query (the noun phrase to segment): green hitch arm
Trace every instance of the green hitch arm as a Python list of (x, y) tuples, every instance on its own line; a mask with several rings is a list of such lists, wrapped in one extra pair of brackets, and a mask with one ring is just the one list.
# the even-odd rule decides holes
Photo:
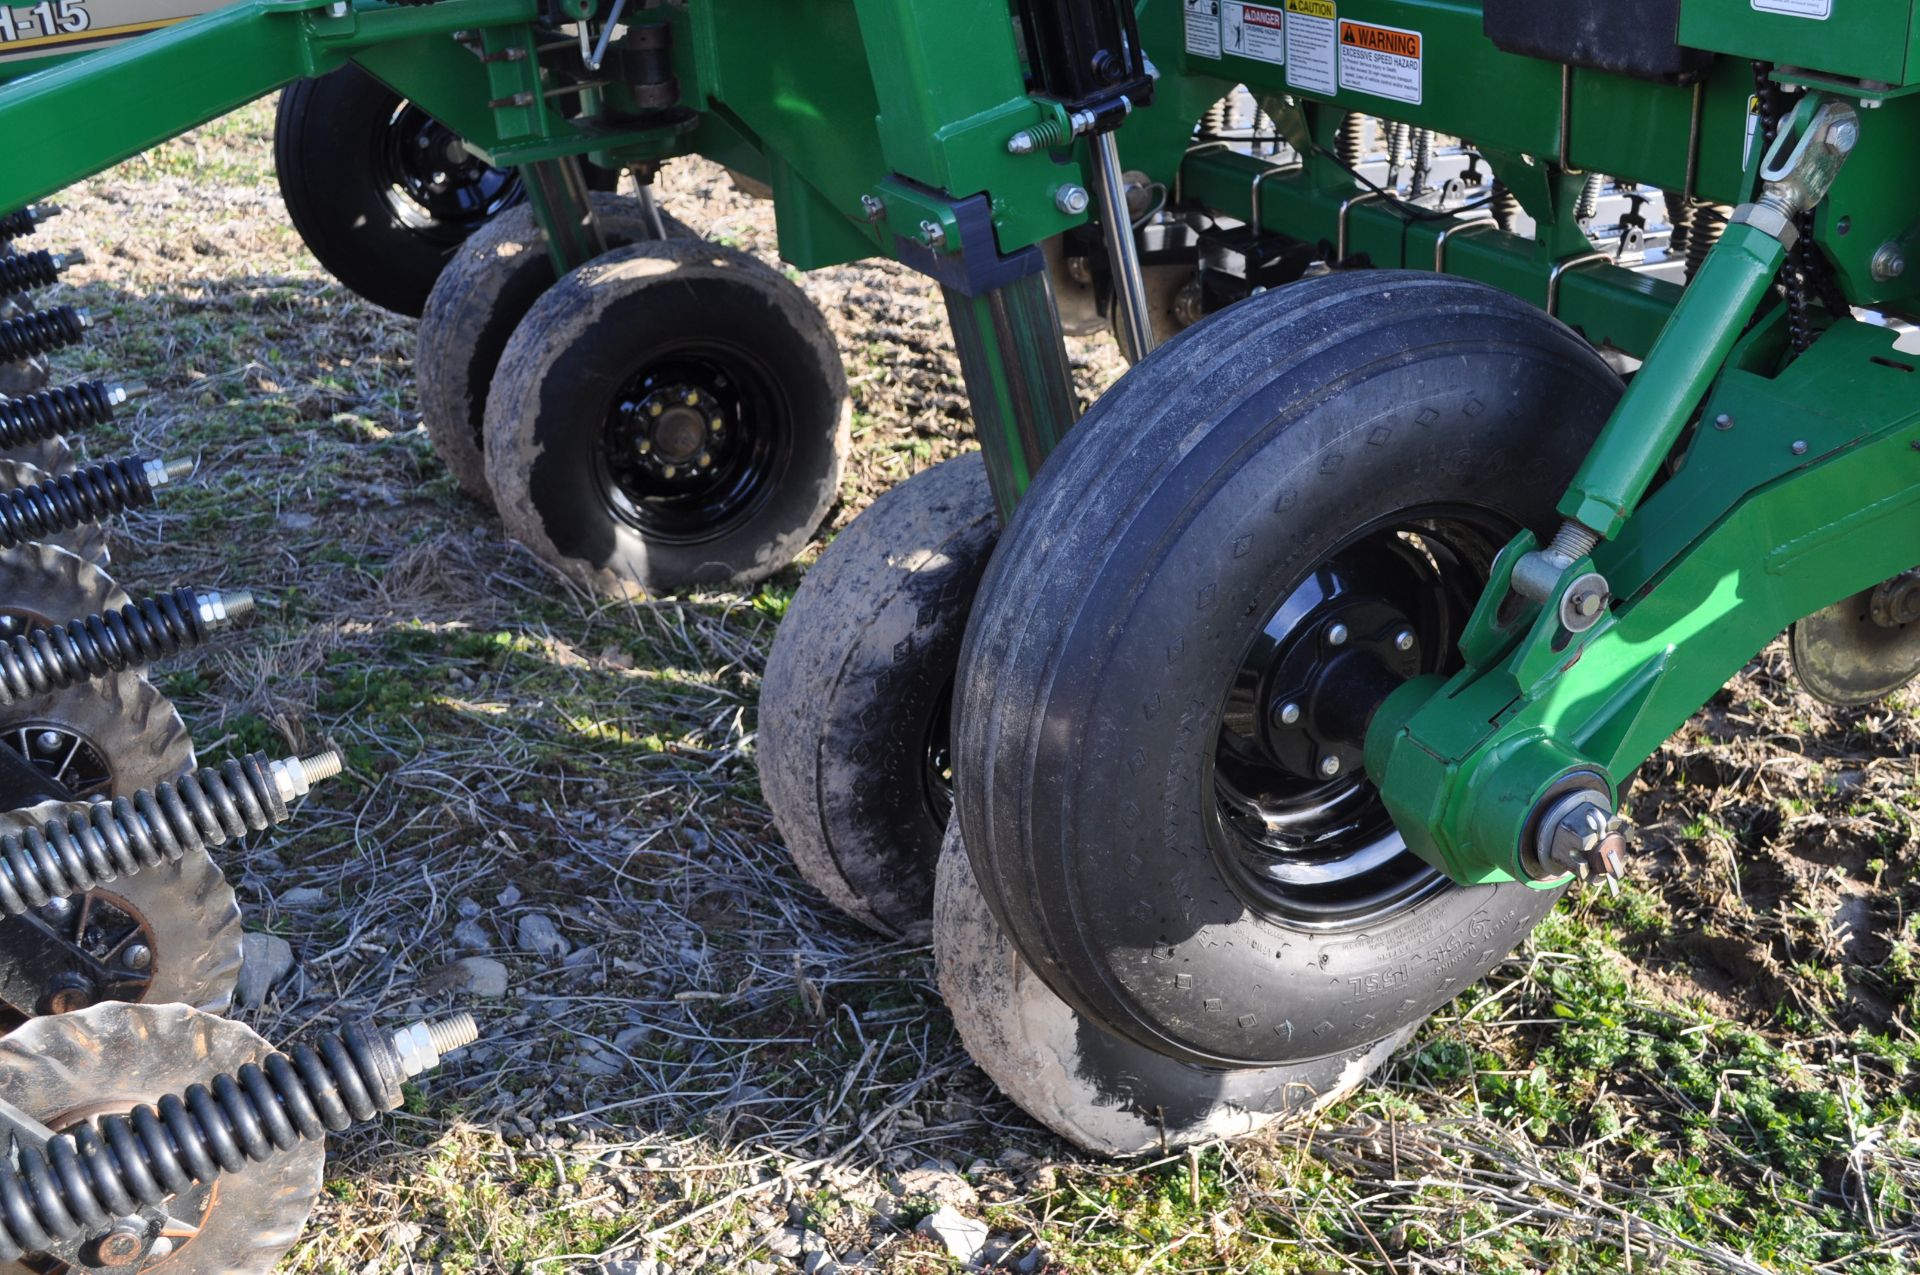
[(0, 88), (0, 137), (6, 138), (0, 170), (0, 211), (25, 206), (294, 81), (336, 69), (358, 48), (488, 26), (531, 23), (537, 14), (535, 0), (447, 0), (423, 6), (350, 5), (328, 0), (243, 0), (168, 29), (53, 67)]

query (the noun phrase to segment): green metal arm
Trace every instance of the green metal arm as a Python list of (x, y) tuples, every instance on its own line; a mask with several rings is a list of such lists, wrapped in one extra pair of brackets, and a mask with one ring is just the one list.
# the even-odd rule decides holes
[(76, 180), (132, 156), (300, 78), (322, 74), (345, 63), (356, 50), (483, 25), (529, 24), (537, 11), (534, 0), (448, 0), (422, 7), (343, 6), (323, 0), (246, 0), (172, 28), (48, 70), (8, 86), (0, 96), (0, 137), (6, 138), (0, 173), (0, 208), (15, 208), (51, 195)]

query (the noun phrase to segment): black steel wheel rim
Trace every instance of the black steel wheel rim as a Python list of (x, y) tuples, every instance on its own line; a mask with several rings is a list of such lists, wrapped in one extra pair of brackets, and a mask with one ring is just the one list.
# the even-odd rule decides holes
[(949, 678), (923, 730), (922, 798), (928, 814), (937, 828), (944, 830), (954, 807), (954, 768), (952, 752), (952, 716), (954, 681)]
[(765, 362), (744, 348), (701, 340), (656, 352), (623, 382), (604, 414), (597, 464), (600, 490), (611, 515), (656, 543), (699, 544), (724, 536), (760, 512), (774, 494), (793, 457), (794, 433), (791, 404)]
[(146, 918), (130, 903), (107, 892), (95, 892), (55, 899), (34, 911), (0, 920), (0, 1027), (11, 1028), (39, 1014), (72, 1012), (107, 1000), (139, 1002), (153, 982), (157, 952), (154, 935)]
[(515, 171), (498, 169), (466, 150), (458, 135), (409, 102), (400, 102), (378, 139), (377, 171), (387, 180), (383, 195), (401, 223), (453, 245), (460, 242), (501, 211), (519, 202), (524, 191)]
[(12, 725), (0, 737), (0, 745), (14, 750), (56, 787), (60, 800), (83, 801), (110, 798), (114, 787), (113, 768), (107, 757), (93, 741), (62, 724), (45, 722), (30, 722)]
[(1221, 701), (1201, 783), (1210, 849), (1245, 902), (1262, 914), (1312, 928), (1342, 929), (1377, 924), (1448, 888), (1448, 878), (1407, 849), (1364, 769), (1360, 747), (1366, 719), (1391, 687), (1412, 676), (1453, 672), (1459, 667), (1458, 642), (1498, 552), (1517, 529), (1511, 520), (1477, 506), (1426, 506), (1389, 515), (1353, 533), (1266, 609)]

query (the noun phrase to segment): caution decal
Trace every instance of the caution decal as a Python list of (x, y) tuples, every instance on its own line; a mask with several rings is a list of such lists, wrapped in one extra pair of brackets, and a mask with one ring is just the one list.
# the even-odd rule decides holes
[(1284, 49), (1288, 85), (1309, 92), (1330, 95), (1336, 92), (1338, 55), (1336, 6), (1333, 0), (1285, 0)]
[(1339, 21), (1339, 81), (1341, 88), (1414, 104), (1422, 102), (1423, 39), (1420, 32), (1343, 19)]

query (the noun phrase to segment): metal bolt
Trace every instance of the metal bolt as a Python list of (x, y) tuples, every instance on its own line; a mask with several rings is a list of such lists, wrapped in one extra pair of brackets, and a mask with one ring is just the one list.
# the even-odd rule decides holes
[(1829, 125), (1825, 135), (1824, 142), (1828, 149), (1835, 153), (1846, 153), (1854, 147), (1858, 140), (1858, 124), (1853, 118), (1840, 118)]
[(710, 467), (712, 463), (712, 459), (710, 453), (702, 452), (698, 459), (698, 465), (702, 468)]
[(1413, 650), (1416, 640), (1415, 634), (1409, 629), (1402, 629), (1395, 637), (1394, 642), (1396, 649), (1405, 652)]
[(675, 477), (677, 472), (677, 467), (673, 465), (667, 465), (663, 467), (662, 473), (664, 477), (669, 478)]
[(1319, 764), (1319, 773), (1324, 777), (1331, 778), (1338, 775), (1341, 769), (1340, 761), (1337, 756), (1329, 755), (1322, 758)]
[(1022, 130), (1012, 135), (1008, 140), (1006, 148), (1010, 154), (1021, 155), (1032, 153), (1036, 148), (1036, 140), (1030, 130)]
[(1799, 456), (1806, 454), (1809, 449), (1808, 443), (1804, 440), (1796, 440), (1791, 445), (1790, 449), (1793, 455)]
[(876, 196), (871, 194), (866, 194), (861, 196), (860, 202), (867, 221), (871, 223), (877, 222), (885, 217), (886, 209), (884, 202)]
[(1716, 429), (1723, 431), (1731, 430), (1735, 423), (1734, 419), (1730, 414), (1720, 413), (1714, 420), (1714, 425)]
[(1086, 212), (1090, 204), (1090, 196), (1084, 187), (1074, 183), (1067, 183), (1056, 189), (1054, 197), (1056, 208), (1065, 215), (1076, 216)]
[(648, 406), (649, 415), (656, 418), (662, 415), (664, 409), (663, 404), (657, 401), (651, 401)]
[(1535, 846), (1545, 880), (1569, 871), (1579, 874), (1584, 879), (1590, 876), (1615, 878), (1623, 874), (1626, 848), (1626, 821), (1614, 817), (1604, 795), (1593, 791), (1577, 791), (1559, 798), (1545, 815)]
[(1337, 622), (1329, 626), (1326, 632), (1326, 637), (1329, 644), (1337, 647), (1345, 644), (1349, 636), (1349, 631), (1345, 625)]
[(687, 390), (683, 396), (683, 402), (689, 406), (694, 406), (698, 404), (700, 400), (700, 396), (696, 390)]
[(36, 747), (43, 751), (54, 751), (62, 745), (62, 737), (59, 732), (52, 730), (44, 730), (37, 735), (35, 741)]
[(944, 246), (946, 239), (946, 233), (943, 226), (935, 220), (921, 220), (920, 230), (926, 244), (931, 248), (938, 249)]
[(152, 961), (152, 951), (147, 945), (135, 943), (126, 948), (122, 957), (127, 968), (142, 973), (151, 967)]
[(1903, 250), (1897, 242), (1889, 241), (1881, 246), (1875, 253), (1870, 263), (1870, 272), (1873, 279), (1879, 282), (1889, 282), (1904, 273), (1905, 263)]
[(1604, 576), (1594, 572), (1588, 572), (1573, 581), (1562, 598), (1559, 611), (1560, 624), (1571, 633), (1583, 633), (1597, 625), (1610, 597), (1610, 589)]
[(48, 919), (56, 921), (64, 920), (73, 910), (73, 901), (67, 897), (59, 896), (50, 899), (42, 908), (42, 912)]
[(1278, 719), (1282, 724), (1293, 725), (1300, 720), (1302, 713), (1300, 705), (1295, 702), (1289, 701), (1282, 704), (1277, 713)]
[(334, 18), (344, 18), (348, 13), (351, 6), (343, 0), (337, 0), (327, 8), (329, 15)]

